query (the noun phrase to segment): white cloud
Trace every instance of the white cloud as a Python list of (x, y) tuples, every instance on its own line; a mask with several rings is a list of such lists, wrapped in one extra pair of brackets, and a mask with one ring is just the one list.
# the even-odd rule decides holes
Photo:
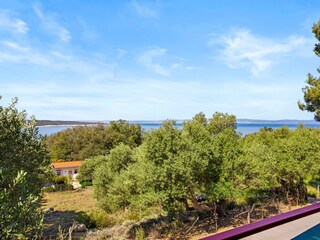
[(93, 76), (93, 82), (95, 77), (96, 80), (101, 79), (112, 78), (113, 70), (114, 66), (95, 59), (86, 55), (85, 59), (80, 56), (75, 55), (71, 52), (67, 53), (58, 51), (53, 49), (40, 49), (35, 47), (19, 45), (17, 42), (9, 41), (2, 41), (0, 44), (0, 63), (3, 62), (37, 65), (61, 71), (79, 73), (87, 74), (88, 75)]
[(162, 57), (166, 54), (167, 50), (167, 49), (156, 47), (153, 48), (144, 52), (138, 59), (138, 63), (142, 65), (151, 71), (164, 76), (168, 76), (170, 73), (170, 69), (166, 67), (161, 65), (154, 60), (160, 57)]
[(131, 3), (131, 5), (137, 14), (142, 17), (155, 17), (157, 16), (157, 12), (156, 10), (146, 6), (140, 3), (139, 3), (135, 0), (133, 0)]
[(29, 48), (27, 47), (20, 46), (20, 45), (14, 42), (10, 41), (2, 41), (2, 44), (14, 50), (22, 52), (28, 52), (29, 50)]
[(190, 71), (194, 69), (194, 67), (192, 66), (186, 66), (186, 59), (168, 54), (167, 55), (168, 50), (164, 48), (157, 47), (153, 47), (143, 52), (138, 58), (138, 63), (150, 71), (159, 74), (163, 76), (170, 76), (173, 71), (183, 70), (184, 72), (185, 70)]
[(28, 29), (28, 27), (26, 23), (22, 20), (18, 18), (15, 18), (11, 12), (4, 10), (0, 10), (0, 29), (11, 32), (15, 32), (23, 34), (27, 33)]
[(253, 75), (257, 75), (267, 69), (281, 58), (291, 54), (297, 53), (311, 43), (310, 40), (302, 36), (290, 36), (284, 39), (279, 40), (257, 36), (252, 33), (248, 30), (242, 29), (236, 29), (225, 35), (219, 36), (213, 36), (208, 42), (208, 46), (212, 46), (218, 44), (222, 45), (222, 49), (220, 52), (220, 58), (231, 68), (249, 68)]
[(39, 4), (35, 4), (34, 3), (33, 8), (37, 16), (41, 19), (42, 23), (43, 26), (46, 31), (51, 34), (55, 34), (59, 39), (61, 41), (65, 42), (69, 42), (71, 39), (72, 38), (70, 32), (65, 28), (58, 23), (55, 18), (55, 15), (51, 13), (44, 13), (41, 9), (40, 5)]

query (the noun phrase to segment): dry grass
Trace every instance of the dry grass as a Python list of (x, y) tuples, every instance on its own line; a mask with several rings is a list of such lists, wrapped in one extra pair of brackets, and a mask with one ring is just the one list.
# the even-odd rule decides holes
[(87, 187), (86, 189), (82, 189), (70, 191), (59, 192), (45, 193), (42, 200), (41, 209), (46, 209), (50, 207), (54, 208), (55, 211), (70, 211), (81, 212), (79, 211), (89, 212), (97, 209), (96, 205), (96, 201), (93, 196), (93, 187)]
[(58, 227), (60, 226), (64, 232), (68, 230), (72, 225), (75, 220), (81, 211), (88, 212), (93, 211), (97, 209), (96, 205), (96, 201), (93, 196), (93, 187), (87, 187), (86, 189), (82, 189), (70, 191), (56, 192), (49, 193), (45, 193), (43, 198), (41, 202), (41, 209), (45, 210), (48, 208), (54, 208), (54, 211), (49, 213), (45, 215), (44, 224), (44, 234), (43, 239), (57, 239)]

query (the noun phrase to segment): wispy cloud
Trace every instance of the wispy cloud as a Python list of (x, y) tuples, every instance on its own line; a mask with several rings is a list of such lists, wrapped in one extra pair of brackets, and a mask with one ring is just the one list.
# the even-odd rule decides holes
[(117, 50), (117, 56), (118, 58), (122, 58), (127, 52), (126, 50), (119, 48)]
[(97, 73), (92, 76), (91, 76), (89, 80), (93, 83), (101, 82), (115, 78), (114, 77), (114, 73), (111, 71), (102, 71), (98, 73)]
[(137, 3), (139, 2), (135, 0), (132, 0), (130, 5), (131, 5), (137, 14), (142, 17), (156, 17), (158, 14), (156, 10), (157, 9), (151, 8), (141, 3)]
[(184, 70), (190, 71), (194, 69), (194, 68), (195, 67), (186, 65), (186, 59), (168, 54), (167, 55), (168, 50), (164, 48), (157, 47), (153, 47), (141, 53), (138, 59), (137, 63), (144, 67), (150, 71), (163, 76), (170, 76), (173, 71)]
[(218, 44), (222, 46), (220, 53), (220, 58), (231, 68), (249, 68), (253, 75), (257, 75), (270, 67), (275, 62), (281, 58), (291, 54), (296, 53), (310, 43), (310, 40), (302, 36), (290, 36), (284, 39), (279, 40), (258, 36), (245, 29), (233, 29), (227, 34), (220, 36), (213, 36), (208, 42), (208, 46), (211, 47)]
[(56, 18), (55, 14), (51, 13), (45, 13), (41, 8), (40, 4), (35, 4), (34, 3), (33, 8), (37, 16), (39, 17), (42, 22), (43, 27), (49, 34), (53, 34), (57, 36), (58, 37), (60, 41), (67, 42), (69, 42), (71, 39), (72, 38), (70, 33), (67, 29), (60, 25), (56, 19)]
[(6, 46), (11, 49), (19, 52), (28, 52), (29, 50), (29, 48), (27, 47), (21, 46), (18, 44), (14, 42), (10, 41), (2, 41), (2, 43), (5, 47)]
[(138, 59), (138, 63), (142, 65), (151, 71), (164, 76), (168, 76), (170, 73), (170, 69), (167, 67), (163, 66), (155, 60), (165, 55), (167, 51), (167, 49), (156, 47), (153, 48), (144, 52)]
[(14, 32), (18, 33), (23, 34), (27, 33), (28, 29), (28, 27), (27, 25), (22, 19), (14, 17), (14, 16), (10, 11), (4, 10), (0, 10), (0, 30), (6, 30), (4, 31)]
[(0, 63), (3, 62), (37, 65), (61, 71), (79, 73), (86, 74), (92, 76), (92, 79), (88, 79), (91, 81), (95, 81), (112, 77), (113, 68), (114, 68), (112, 64), (107, 64), (94, 58), (88, 56), (84, 59), (83, 57), (75, 55), (71, 51), (68, 53), (62, 52), (52, 49), (40, 49), (36, 47), (22, 45), (16, 42), (6, 40), (8, 41), (0, 41)]

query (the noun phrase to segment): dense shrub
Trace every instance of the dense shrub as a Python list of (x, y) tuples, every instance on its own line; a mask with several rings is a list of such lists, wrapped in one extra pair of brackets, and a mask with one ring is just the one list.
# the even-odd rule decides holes
[(97, 156), (95, 157), (94, 157), (86, 159), (80, 167), (79, 169), (79, 173), (77, 177), (77, 180), (81, 182), (86, 181), (92, 181), (94, 176), (94, 172), (97, 167), (103, 163), (108, 161), (108, 156)]
[(76, 222), (83, 224), (88, 228), (96, 228), (96, 224), (94, 220), (92, 219), (88, 213), (84, 212), (80, 212), (76, 219)]
[(53, 180), (54, 184), (57, 185), (68, 184), (68, 177), (66, 176), (55, 176)]
[(87, 228), (102, 228), (109, 227), (115, 224), (111, 216), (107, 213), (103, 211), (99, 211), (97, 210), (89, 213), (83, 212), (82, 211), (79, 215), (76, 220), (77, 222), (85, 224)]
[[(42, 229), (43, 215), (38, 209), (39, 197), (31, 192), (28, 188), (27, 177), (27, 173), (22, 171), (10, 182), (10, 187), (1, 189), (0, 194), (0, 239), (22, 239), (29, 238), (36, 239), (41, 236)], [(0, 186), (3, 186), (4, 181), (8, 179), (1, 169), (0, 171)]]
[(92, 181), (84, 181), (80, 183), (83, 188), (87, 187), (88, 186), (93, 186), (93, 185)]

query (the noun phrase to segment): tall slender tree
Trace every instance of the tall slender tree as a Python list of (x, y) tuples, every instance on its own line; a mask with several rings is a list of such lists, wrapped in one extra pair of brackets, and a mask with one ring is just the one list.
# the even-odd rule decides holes
[[(307, 86), (302, 89), (304, 96), (304, 103), (299, 101), (298, 104), (299, 108), (303, 111), (315, 112), (314, 118), (316, 121), (320, 121), (320, 77), (313, 76), (313, 75), (309, 73), (308, 78), (306, 82)], [(318, 23), (313, 25), (312, 29), (312, 33), (313, 31), (315, 38), (319, 41), (315, 44), (314, 51), (315, 53), (319, 58), (320, 54), (320, 18), (318, 22)], [(320, 73), (320, 67), (316, 70)]]

